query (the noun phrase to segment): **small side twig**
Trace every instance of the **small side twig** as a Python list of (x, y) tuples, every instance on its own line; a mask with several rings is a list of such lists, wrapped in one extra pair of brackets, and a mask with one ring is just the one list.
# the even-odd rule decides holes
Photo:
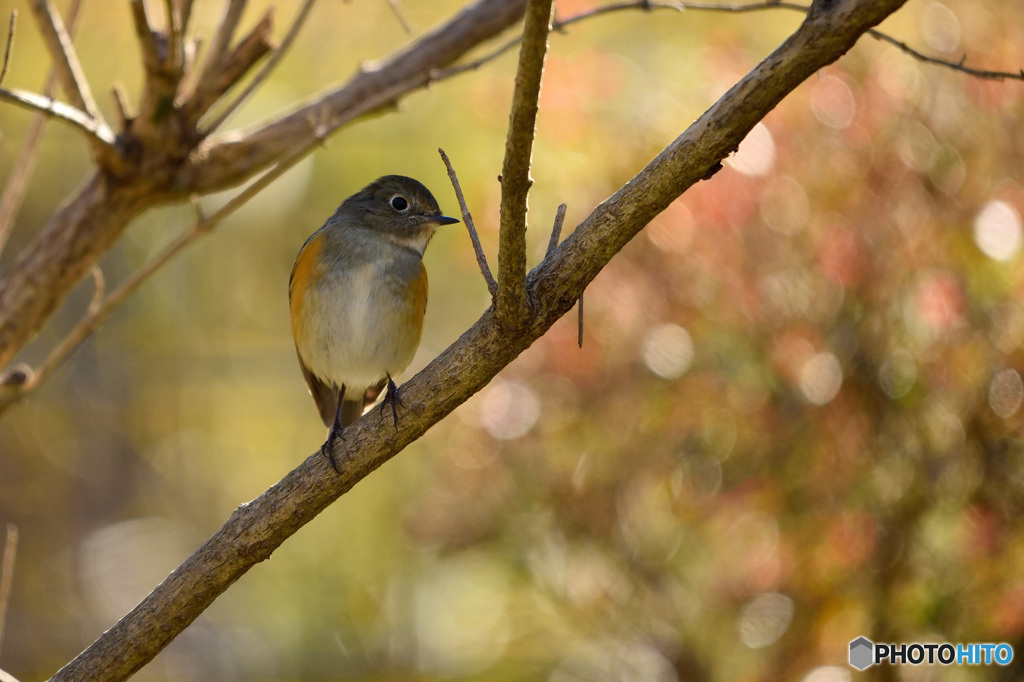
[(584, 319), (584, 295), (582, 292), (577, 300), (578, 321), (577, 319), (578, 327), (578, 347), (582, 349), (583, 343)]
[(497, 284), (492, 274), (488, 264), (473, 221), (471, 216), (454, 169), (444, 149), (438, 148), (439, 153), (446, 166), (449, 177), (457, 197), (464, 222), (470, 235), (479, 268), (484, 279), (493, 304), (497, 295)]
[(147, 10), (145, 0), (131, 0), (130, 5), (135, 31), (143, 56), (143, 63), (147, 72), (158, 69), (161, 64), (157, 42)]
[(168, 64), (177, 64), (181, 54), (184, 52), (184, 35), (180, 27), (180, 21), (176, 6), (175, 0), (164, 0), (165, 12), (167, 24)]
[(118, 120), (119, 130), (126, 131), (133, 118), (131, 113), (126, 94), (121, 84), (115, 83), (111, 89), (111, 94), (115, 107)]
[(2, 561), (0, 565), (0, 645), (2, 645), (6, 619), (13, 580), (14, 565), (16, 556), (19, 537), (17, 527), (12, 523), (8, 523), (6, 527), (6, 536)]
[[(272, 50), (271, 37), (273, 26), (274, 8), (270, 7), (249, 33), (238, 42), (234, 49), (221, 56), (215, 69), (206, 64), (208, 70), (200, 78), (192, 94), (185, 103), (184, 107), (189, 120), (196, 122), (209, 111), (212, 106), (248, 72), (250, 68), (266, 54)], [(212, 54), (207, 59), (213, 59)]]
[(567, 204), (563, 203), (558, 206), (548, 246), (545, 255), (545, 261), (549, 258), (554, 251), (560, 241), (560, 237), (567, 209)]
[(386, 1), (399, 23), (407, 34), (412, 34), (413, 32), (411, 27), (404, 15), (404, 13), (398, 1), (399, 0), (386, 0)]
[(305, 0), (295, 17), (288, 31), (278, 47), (271, 54), (260, 70), (249, 82), (240, 94), (233, 99), (216, 117), (213, 121), (204, 127), (205, 133), (208, 134), (220, 128), (237, 108), (262, 84), (285, 55), (297, 36), (316, 0)]
[(228, 0), (222, 17), (207, 49), (206, 57), (195, 87), (196, 92), (212, 89), (213, 83), (219, 78), (221, 67), (231, 43), (242, 14), (247, 4), (247, 0)]
[(503, 323), (514, 328), (521, 324), (527, 317), (526, 276), (526, 228), (527, 197), (531, 184), (530, 171), (540, 90), (547, 48), (552, 12), (552, 0), (529, 0), (526, 9), (523, 38), (515, 82), (501, 180), (500, 224), (499, 235), (497, 317)]

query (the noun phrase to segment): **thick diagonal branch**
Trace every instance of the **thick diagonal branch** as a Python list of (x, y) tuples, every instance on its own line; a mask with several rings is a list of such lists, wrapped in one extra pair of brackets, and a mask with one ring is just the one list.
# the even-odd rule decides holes
[(499, 325), (490, 309), (465, 334), (401, 389), (405, 407), (398, 430), (374, 410), (346, 430), (346, 437), (333, 442), (333, 457), (342, 467), (336, 476), (324, 458), (314, 454), (258, 498), (239, 507), (225, 524), (141, 603), (52, 679), (57, 680), (122, 680), (143, 666), (252, 566), (270, 557), (278, 546), (356, 484), (468, 399), (567, 312), (600, 269), (661, 210), (711, 171), (783, 97), (818, 70), (842, 56), (863, 33), (903, 5), (905, 0), (838, 0), (828, 13), (817, 13), (624, 186), (600, 205), (529, 275), (528, 285), (538, 304), (528, 325), (511, 335)]
[(526, 254), (527, 198), (531, 183), (530, 170), (540, 91), (552, 11), (552, 0), (530, 0), (527, 7), (521, 48), (512, 101), (501, 181), (500, 221), (496, 310), (499, 321), (514, 329), (527, 318), (526, 281)]

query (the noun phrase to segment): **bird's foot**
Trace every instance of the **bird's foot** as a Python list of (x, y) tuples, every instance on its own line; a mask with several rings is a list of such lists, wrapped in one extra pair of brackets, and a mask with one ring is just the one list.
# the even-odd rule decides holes
[(398, 387), (388, 373), (387, 376), (387, 393), (381, 404), (381, 416), (384, 416), (384, 407), (390, 403), (395, 429), (398, 430), (398, 421), (397, 406), (401, 405), (404, 409), (404, 405), (401, 400)]
[(320, 449), (320, 454), (328, 459), (333, 469), (339, 474), (341, 473), (334, 456), (333, 449), (335, 441), (343, 438), (344, 427), (340, 423), (340, 421), (336, 419), (329, 433), (325, 442)]

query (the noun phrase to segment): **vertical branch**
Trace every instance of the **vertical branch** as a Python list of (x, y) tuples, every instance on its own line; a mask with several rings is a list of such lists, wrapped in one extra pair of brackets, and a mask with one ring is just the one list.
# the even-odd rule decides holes
[(526, 270), (526, 227), (527, 197), (531, 183), (530, 168), (538, 107), (538, 103), (552, 10), (552, 0), (530, 0), (527, 5), (522, 43), (511, 109), (505, 156), (501, 178), (502, 190), (499, 239), (497, 316), (500, 323), (513, 327), (523, 324), (527, 315), (525, 278)]

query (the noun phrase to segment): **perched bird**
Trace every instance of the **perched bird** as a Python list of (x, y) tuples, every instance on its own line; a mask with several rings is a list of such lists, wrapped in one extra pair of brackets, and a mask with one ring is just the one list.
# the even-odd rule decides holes
[(398, 389), (391, 378), (409, 366), (420, 342), (429, 282), (421, 256), (438, 226), (460, 222), (442, 214), (436, 200), (424, 185), (409, 177), (392, 175), (380, 178), (345, 200), (323, 226), (308, 238), (299, 252), (288, 281), (291, 325), (300, 367), (323, 422), (330, 430), (323, 449), (337, 470), (330, 448), (331, 441), (359, 417), (387, 385), (385, 403), (390, 402), (397, 429)]

